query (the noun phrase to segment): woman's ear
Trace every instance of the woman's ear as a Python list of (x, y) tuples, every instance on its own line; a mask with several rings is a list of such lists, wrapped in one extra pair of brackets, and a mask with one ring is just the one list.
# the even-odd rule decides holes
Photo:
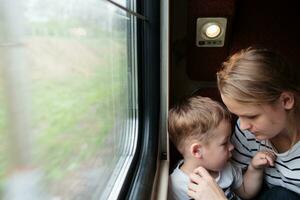
[(193, 143), (191, 146), (190, 150), (193, 157), (197, 158), (199, 159), (203, 157), (202, 152), (202, 150), (203, 146), (199, 143)]
[(293, 93), (292, 92), (284, 91), (286, 92), (282, 92), (280, 96), (280, 101), (282, 105), (284, 108), (285, 109), (289, 110), (292, 109), (295, 103), (295, 97)]

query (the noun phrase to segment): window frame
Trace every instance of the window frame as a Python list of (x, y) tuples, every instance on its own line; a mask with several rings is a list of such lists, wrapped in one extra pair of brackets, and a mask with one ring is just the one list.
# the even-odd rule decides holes
[(137, 2), (137, 12), (146, 17), (147, 21), (138, 20), (137, 27), (137, 41), (138, 49), (137, 53), (138, 63), (138, 70), (139, 114), (139, 136), (137, 150), (132, 163), (132, 166), (137, 166), (128, 174), (128, 178), (132, 175), (131, 183), (127, 187), (123, 186), (123, 192), (124, 196), (119, 196), (124, 198), (126, 193), (126, 199), (149, 199), (149, 194), (151, 194), (154, 186), (155, 175), (157, 167), (157, 163), (159, 143), (159, 126), (160, 94), (160, 1), (156, 0), (146, 0), (141, 2)]

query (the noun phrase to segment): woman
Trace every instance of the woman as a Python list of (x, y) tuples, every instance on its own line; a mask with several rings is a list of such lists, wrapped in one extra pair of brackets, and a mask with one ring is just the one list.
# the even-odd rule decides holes
[[(223, 101), (229, 110), (239, 117), (232, 139), (235, 149), (233, 153), (233, 160), (236, 165), (245, 169), (253, 156), (257, 151), (264, 150), (273, 151), (277, 157), (274, 167), (265, 169), (264, 177), (267, 187), (258, 198), (261, 199), (300, 199), (300, 106), (300, 79), (284, 61), (279, 55), (269, 50), (248, 48), (237, 53), (224, 62), (222, 68), (217, 74), (218, 87)], [(195, 199), (225, 199), (224, 194), (217, 187), (205, 170), (201, 169), (197, 169), (191, 177), (192, 181), (189, 188), (189, 195)]]

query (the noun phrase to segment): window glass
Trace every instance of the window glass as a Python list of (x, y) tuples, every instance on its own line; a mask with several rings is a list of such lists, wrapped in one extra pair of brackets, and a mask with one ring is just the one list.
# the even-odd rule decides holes
[[(59, 199), (90, 199), (101, 195), (107, 186), (113, 187), (118, 179), (118, 174), (132, 158), (136, 142), (136, 120), (137, 106), (136, 95), (135, 22), (126, 12), (106, 1), (92, 0), (56, 0), (25, 0), (24, 5), (24, 14), (26, 22), (25, 47), (25, 54), (30, 102), (30, 133), (33, 140), (31, 148), (33, 165), (39, 168), (42, 173), (43, 184), (51, 198)], [(4, 115), (4, 111), (0, 108), (0, 181), (3, 181), (6, 161), (2, 136), (5, 131), (6, 119)], [(133, 9), (133, 2), (123, 0), (117, 2), (129, 8)], [(2, 99), (4, 93), (0, 84), (0, 106), (4, 107)]]
[[(0, 108), (1, 106), (0, 113), (0, 198), (3, 194), (4, 178), (6, 173), (8, 170), (8, 160), (9, 152), (8, 147), (9, 145), (7, 141), (8, 141), (8, 137), (7, 116), (7, 107), (5, 99), (5, 95), (3, 74), (1, 70), (0, 70)], [(3, 62), (0, 62), (0, 69), (2, 69), (3, 65)]]

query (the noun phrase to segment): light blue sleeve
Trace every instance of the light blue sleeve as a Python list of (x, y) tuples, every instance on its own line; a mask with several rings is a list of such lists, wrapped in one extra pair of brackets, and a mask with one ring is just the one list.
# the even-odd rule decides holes
[(233, 189), (239, 188), (242, 185), (243, 181), (243, 177), (241, 168), (235, 166), (231, 164), (232, 169), (232, 173), (234, 178), (232, 186)]

